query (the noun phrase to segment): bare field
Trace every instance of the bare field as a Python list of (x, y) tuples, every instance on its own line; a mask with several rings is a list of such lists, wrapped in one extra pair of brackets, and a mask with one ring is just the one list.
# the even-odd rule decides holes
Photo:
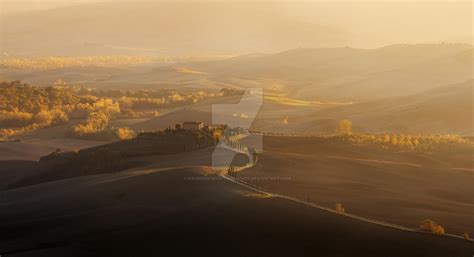
[(255, 167), (241, 172), (238, 176), (262, 187), (271, 192), (292, 196), (333, 208), (336, 203), (342, 203), (347, 212), (362, 216), (415, 228), (424, 219), (433, 219), (444, 227), (448, 233), (461, 234), (465, 232), (474, 233), (474, 202), (471, 197), (474, 193), (472, 185), (474, 174), (472, 170), (472, 155), (454, 152), (442, 158), (434, 154), (424, 153), (394, 153), (372, 149), (368, 147), (337, 143), (309, 137), (264, 137), (264, 151)]
[(474, 244), (462, 240), (396, 230), (355, 220), (280, 199), (260, 197), (255, 197), (253, 192), (208, 173), (207, 169), (195, 168), (182, 168), (171, 170), (159, 170), (131, 176), (123, 176), (128, 173), (94, 175), (15, 189), (0, 192), (1, 220), (0, 250), (8, 256), (131, 256), (158, 255), (167, 252), (177, 256), (190, 255), (222, 256), (223, 251), (228, 256), (378, 256), (469, 256), (474, 250)]

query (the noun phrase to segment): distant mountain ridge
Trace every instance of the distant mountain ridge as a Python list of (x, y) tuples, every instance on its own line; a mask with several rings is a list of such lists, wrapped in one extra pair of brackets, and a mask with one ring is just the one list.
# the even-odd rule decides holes
[(108, 2), (94, 3), (2, 16), (2, 51), (15, 55), (95, 55), (132, 54), (168, 56), (172, 55), (233, 54), (261, 51), (280, 51), (300, 45), (305, 46), (345, 45), (347, 33), (334, 27), (306, 22), (296, 19), (288, 18), (264, 3), (256, 3), (251, 6), (243, 3), (195, 2), (148, 1), (136, 2), (112, 1)]

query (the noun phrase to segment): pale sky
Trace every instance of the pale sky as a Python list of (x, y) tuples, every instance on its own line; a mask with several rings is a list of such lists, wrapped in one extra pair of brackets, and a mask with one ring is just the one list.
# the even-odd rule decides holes
[[(6, 13), (22, 11), (40, 10), (79, 4), (99, 2), (112, 1), (116, 2), (121, 1), (138, 2), (135, 0), (0, 0), (0, 4), (2, 7), (2, 12)], [(262, 1), (254, 0), (140, 0), (138, 1), (161, 2), (167, 1), (172, 2), (242, 2), (274, 2), (272, 3), (283, 2), (291, 3), (298, 2), (332, 2), (351, 3), (364, 2), (382, 3), (390, 2), (388, 3), (411, 2), (449, 2), (447, 3), (456, 2), (473, 2), (471, 1), (445, 0), (419, 0), (415, 1), (409, 0), (338, 0), (298, 0), (260, 0)]]

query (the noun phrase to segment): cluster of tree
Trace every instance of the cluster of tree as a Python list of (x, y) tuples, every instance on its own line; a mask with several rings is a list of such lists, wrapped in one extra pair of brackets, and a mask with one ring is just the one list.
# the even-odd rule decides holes
[(149, 118), (156, 117), (160, 115), (160, 112), (155, 110), (147, 111), (135, 111), (131, 109), (121, 108), (121, 117), (128, 118)]
[(202, 129), (196, 130), (190, 130), (179, 128), (167, 128), (167, 129), (150, 132), (142, 132), (137, 136), (142, 137), (147, 136), (164, 137), (171, 136), (176, 137), (174, 136), (183, 137), (188, 137), (192, 138), (195, 144), (200, 148), (214, 145), (218, 143), (218, 137), (222, 136), (223, 130), (219, 128), (209, 128), (207, 127)]
[(456, 145), (465, 145), (470, 144), (470, 141), (458, 135), (435, 135), (431, 134), (427, 135), (420, 135), (398, 134), (389, 135), (387, 134), (378, 135), (370, 134), (352, 134), (345, 137), (352, 142), (357, 143), (373, 143), (382, 146), (383, 148), (390, 149), (410, 151), (415, 151), (419, 150), (424, 151), (433, 149), (437, 147), (443, 146)]
[(31, 123), (33, 116), (31, 113), (20, 111), (16, 108), (14, 110), (10, 111), (4, 110), (0, 110), (0, 124), (3, 124), (4, 127), (20, 127), (25, 126)]
[(420, 225), (419, 229), (422, 231), (430, 232), (436, 234), (443, 235), (445, 232), (444, 228), (433, 221), (429, 219), (424, 219)]
[(98, 111), (107, 113), (107, 115), (120, 112), (119, 103), (110, 99), (100, 98), (90, 95), (78, 95), (76, 87), (58, 86), (40, 87), (32, 86), (16, 81), (0, 83), (0, 136), (11, 136), (33, 131), (43, 128), (60, 124), (64, 124), (68, 122), (70, 118), (85, 118)]
[(159, 116), (159, 110), (163, 108), (168, 108), (192, 104), (199, 102), (207, 98), (219, 96), (219, 94), (202, 92), (204, 91), (181, 94), (175, 91), (165, 91), (167, 94), (159, 95), (153, 92), (149, 95), (155, 95), (155, 97), (150, 97), (141, 90), (141, 96), (145, 95), (148, 97), (143, 97), (121, 96), (118, 101), (120, 105), (122, 116), (131, 118), (154, 117)]
[(68, 85), (63, 82), (59, 82), (52, 86), (43, 87), (33, 86), (16, 81), (10, 82), (0, 82), (0, 110), (7, 110), (12, 111), (17, 110), (32, 113), (41, 110), (59, 108), (72, 108), (76, 105), (81, 104), (92, 104), (101, 99), (117, 99), (123, 109), (147, 109), (185, 105), (199, 102), (207, 98), (222, 96), (222, 93), (208, 92), (201, 91), (195, 92), (179, 93), (173, 90), (138, 90), (134, 91), (114, 90), (100, 90)]
[(13, 111), (18, 111), (32, 113), (36, 113), (43, 110), (59, 109), (63, 106), (68, 105), (74, 105), (82, 101), (73, 88), (67, 87), (55, 86), (43, 87), (31, 86), (27, 84), (23, 84), (19, 81), (13, 81), (11, 82), (0, 82), (0, 110)]
[(78, 105), (76, 108), (85, 108), (79, 110), (81, 111), (86, 110), (88, 113), (87, 120), (83, 123), (71, 127), (70, 132), (72, 136), (79, 137), (96, 133), (105, 129), (111, 119), (115, 117), (121, 112), (119, 103), (110, 99), (98, 99), (97, 101), (91, 104)]
[[(0, 137), (7, 137), (25, 133), (54, 125), (63, 124), (67, 123), (69, 119), (65, 112), (61, 110), (57, 109), (51, 110), (43, 110), (31, 116), (30, 120), (31, 124), (19, 127), (8, 128), (0, 129)], [(1, 117), (0, 120), (1, 122)]]
[(86, 122), (76, 125), (72, 126), (70, 132), (72, 136), (79, 137), (90, 134), (92, 134), (96, 133), (105, 129), (111, 117), (110, 113), (106, 111), (99, 111), (91, 112), (88, 117)]
[(352, 142), (357, 143), (374, 143), (380, 145), (385, 148), (391, 149), (412, 151), (419, 150), (428, 150), (441, 145), (446, 145), (469, 144), (470, 140), (457, 135), (435, 135), (431, 134), (427, 135), (394, 134), (391, 135), (387, 134), (358, 134), (352, 132), (352, 122), (349, 120), (341, 120), (336, 130), (337, 135), (346, 138)]
[(122, 140), (126, 140), (134, 138), (136, 136), (135, 131), (129, 128), (125, 127), (123, 128), (118, 128), (115, 133), (118, 138)]
[(229, 88), (222, 88), (220, 91), (220, 95), (225, 96), (242, 95), (243, 95), (245, 91), (244, 90)]
[(124, 110), (131, 109), (135, 110), (164, 108), (176, 106), (183, 105), (191, 104), (199, 102), (207, 98), (218, 96), (218, 94), (210, 93), (203, 92), (203, 91), (187, 93), (188, 94), (181, 94), (175, 91), (171, 91), (169, 94), (156, 97), (138, 97), (122, 96), (119, 101), (121, 106)]
[(166, 103), (166, 101), (165, 97), (155, 98), (146, 98), (130, 97), (124, 96), (120, 98), (119, 102), (121, 107), (124, 108), (134, 108), (138, 109), (143, 108), (141, 109), (151, 108), (162, 107), (160, 106)]
[(123, 97), (123, 96), (127, 97), (136, 98), (159, 98), (166, 97), (176, 90), (166, 89), (152, 89), (154, 90), (146, 89), (138, 89), (134, 90), (120, 89), (107, 89), (85, 88), (79, 88), (79, 94), (84, 95), (88, 95), (86, 94), (93, 95), (99, 97), (108, 97), (117, 99)]
[(84, 123), (71, 127), (71, 136), (84, 136), (104, 130), (111, 119), (121, 117), (135, 118), (140, 117), (154, 117), (159, 115), (158, 109), (195, 103), (210, 97), (220, 96), (220, 93), (193, 92), (181, 93), (171, 90), (139, 90), (133, 91), (111, 90), (99, 90), (67, 85), (64, 81), (59, 80), (52, 86), (44, 87), (30, 86), (19, 81), (5, 82), (0, 82), (0, 136), (10, 136), (32, 131), (49, 126), (66, 123), (70, 119), (87, 119)]
[(0, 63), (0, 66), (18, 69), (50, 69), (72, 67), (98, 66), (103, 67), (126, 66), (134, 66), (153, 62), (156, 58), (140, 56), (84, 56), (82, 57), (49, 57), (27, 58), (16, 58), (12, 57), (8, 58), (3, 58)]

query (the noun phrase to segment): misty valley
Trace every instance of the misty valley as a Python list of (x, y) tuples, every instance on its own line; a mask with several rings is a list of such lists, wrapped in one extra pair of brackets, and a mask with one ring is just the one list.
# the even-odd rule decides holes
[(203, 1), (57, 1), (2, 1), (0, 41), (0, 256), (324, 256), (398, 257), (403, 256), (458, 257), (474, 255), (474, 165), (472, 12), (465, 11), (468, 3), (444, 1), (435, 3), (377, 2)]

